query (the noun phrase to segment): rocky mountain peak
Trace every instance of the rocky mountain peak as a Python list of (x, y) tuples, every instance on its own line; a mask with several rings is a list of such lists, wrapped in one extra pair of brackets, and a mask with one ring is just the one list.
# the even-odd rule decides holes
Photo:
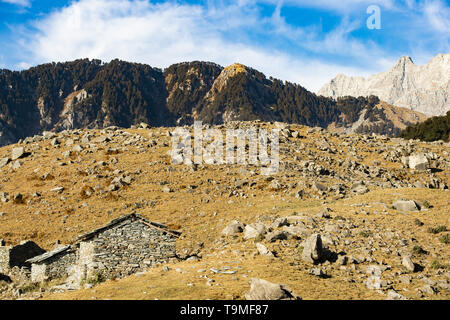
[(404, 56), (399, 59), (390, 70), (373, 75), (369, 78), (355, 77), (351, 77), (339, 75), (321, 88), (318, 92), (319, 95), (335, 98), (343, 96), (364, 96), (375, 95), (390, 104), (401, 107), (420, 112), (430, 116), (442, 115), (450, 110), (450, 105), (448, 102), (450, 98), (450, 54), (439, 54), (424, 65), (420, 66), (416, 65), (409, 56)]

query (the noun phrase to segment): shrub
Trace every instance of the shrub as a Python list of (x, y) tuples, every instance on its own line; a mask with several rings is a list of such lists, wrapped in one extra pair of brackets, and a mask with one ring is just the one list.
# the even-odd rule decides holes
[(432, 268), (435, 269), (447, 269), (450, 267), (447, 265), (445, 265), (441, 263), (437, 260), (434, 260), (431, 265)]
[(360, 236), (365, 237), (370, 237), (372, 235), (370, 231), (361, 231), (359, 234)]
[(428, 230), (428, 232), (434, 234), (438, 234), (438, 233), (447, 231), (447, 230), (446, 226), (444, 226), (440, 225), (440, 226), (433, 227), (429, 227)]
[(450, 233), (449, 235), (448, 233), (444, 235), (439, 238), (439, 241), (445, 244), (450, 244)]
[(424, 201), (423, 201), (422, 205), (423, 207), (428, 209), (432, 207), (430, 203), (426, 200)]
[(416, 245), (412, 248), (414, 249), (412, 250), (414, 254), (425, 254), (427, 253), (423, 248), (418, 245)]

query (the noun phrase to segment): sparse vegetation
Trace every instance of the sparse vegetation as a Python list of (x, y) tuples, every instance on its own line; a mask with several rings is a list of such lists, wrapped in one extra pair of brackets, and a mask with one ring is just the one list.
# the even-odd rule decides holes
[(448, 233), (444, 235), (442, 235), (439, 239), (439, 241), (445, 244), (450, 244), (450, 234)]
[(428, 209), (432, 207), (430, 203), (426, 200), (422, 202), (422, 205), (423, 207)]
[(371, 232), (367, 230), (364, 230), (360, 232), (359, 235), (366, 238), (372, 236), (372, 233)]
[(432, 264), (431, 265), (432, 268), (435, 269), (447, 269), (450, 267), (447, 265), (443, 264), (438, 260), (433, 260)]
[(413, 248), (412, 252), (415, 254), (419, 255), (423, 254), (427, 254), (427, 250), (426, 252), (421, 246), (417, 245), (416, 244)]
[(447, 231), (447, 230), (446, 226), (440, 225), (439, 226), (433, 227), (429, 227), (428, 230), (429, 233), (436, 234)]

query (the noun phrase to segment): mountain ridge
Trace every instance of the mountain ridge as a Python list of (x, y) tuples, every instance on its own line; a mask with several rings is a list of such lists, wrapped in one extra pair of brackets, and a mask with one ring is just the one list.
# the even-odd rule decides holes
[(347, 76), (342, 74), (338, 75), (328, 83), (323, 86), (316, 94), (334, 98), (342, 96), (352, 95), (376, 95), (382, 100), (394, 105), (398, 107), (402, 107), (423, 113), (430, 116), (443, 115), (450, 110), (450, 54), (438, 54), (427, 63), (421, 66), (414, 64), (413, 60), (408, 56), (404, 56), (399, 59), (390, 70), (373, 75), (367, 78)]
[[(360, 117), (365, 109), (364, 126), (356, 128), (357, 132), (396, 135), (403, 127), (398, 127), (388, 118), (375, 110), (380, 101), (377, 97), (346, 97), (335, 99), (318, 96), (297, 84), (267, 77), (259, 71), (237, 63), (224, 67), (211, 62), (192, 61), (175, 64), (163, 70), (145, 64), (125, 62), (117, 59), (105, 64), (99, 60), (79, 59), (71, 62), (43, 64), (23, 71), (0, 70), (0, 146), (14, 143), (21, 139), (48, 131), (59, 131), (82, 128), (104, 128), (110, 126), (128, 127), (144, 122), (152, 126), (166, 126), (192, 124), (195, 119), (210, 124), (219, 124), (231, 121), (278, 121), (326, 128), (334, 123), (336, 127), (349, 126)], [(376, 127), (368, 125), (367, 121), (378, 122)]]

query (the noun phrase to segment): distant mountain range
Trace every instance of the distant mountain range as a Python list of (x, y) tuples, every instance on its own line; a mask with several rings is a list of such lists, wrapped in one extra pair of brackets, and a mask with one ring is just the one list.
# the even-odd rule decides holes
[(444, 115), (450, 108), (450, 54), (439, 54), (423, 66), (418, 66), (414, 64), (411, 58), (406, 56), (399, 59), (392, 69), (372, 76), (366, 79), (362, 77), (349, 77), (341, 74), (322, 87), (318, 92), (319, 95), (335, 98), (343, 96), (376, 95), (382, 100), (399, 107), (403, 107), (432, 116)]
[(170, 126), (190, 124), (196, 119), (213, 125), (235, 120), (245, 121), (249, 120), (278, 121), (328, 128), (339, 131), (396, 135), (408, 125), (423, 121), (426, 117), (420, 113), (394, 107), (382, 102), (375, 96), (355, 93), (355, 97), (331, 98), (317, 95), (296, 84), (270, 78), (258, 71), (240, 64), (234, 64), (224, 68), (214, 63), (197, 61), (175, 64), (164, 70), (147, 65), (116, 60), (104, 64), (99, 60), (82, 59), (70, 62), (45, 64), (22, 71), (0, 70), (0, 146), (16, 142), (20, 139), (47, 131), (56, 131), (79, 128), (101, 128), (113, 125), (126, 127), (143, 122), (153, 126)]

